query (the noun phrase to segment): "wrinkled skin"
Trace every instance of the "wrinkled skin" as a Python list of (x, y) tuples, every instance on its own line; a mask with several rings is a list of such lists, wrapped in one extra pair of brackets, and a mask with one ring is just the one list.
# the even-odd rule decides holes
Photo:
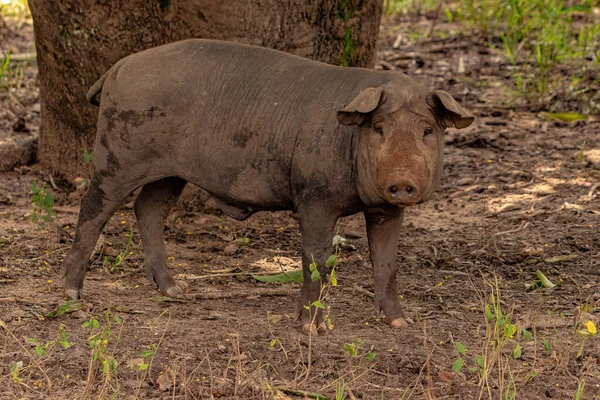
[[(261, 210), (294, 210), (298, 216), (302, 241), (302, 259), (305, 281), (296, 304), (303, 331), (323, 330), (322, 317), (319, 313), (311, 324), (310, 313), (303, 307), (319, 298), (320, 283), (311, 281), (310, 262), (316, 262), (323, 281), (329, 272), (325, 262), (332, 252), (331, 244), (338, 218), (360, 212), (365, 214), (375, 285), (375, 301), (391, 327), (401, 327), (410, 322), (402, 310), (396, 292), (396, 256), (404, 208), (429, 199), (439, 182), (443, 161), (443, 134), (446, 127), (466, 128), (474, 119), (445, 92), (428, 90), (401, 73), (330, 66), (272, 50), (217, 41), (187, 40), (137, 53), (118, 62), (91, 88), (87, 99), (100, 106), (94, 159), (95, 173), (82, 203), (74, 242), (64, 262), (65, 295), (73, 300), (81, 297), (85, 270), (96, 241), (109, 218), (135, 188), (143, 187), (134, 207), (144, 247), (147, 278), (154, 280), (163, 294), (176, 297), (185, 296), (175, 284), (166, 264), (163, 233), (165, 218), (188, 181), (206, 191), (224, 213), (240, 221)], [(101, 91), (101, 102), (95, 99)]]

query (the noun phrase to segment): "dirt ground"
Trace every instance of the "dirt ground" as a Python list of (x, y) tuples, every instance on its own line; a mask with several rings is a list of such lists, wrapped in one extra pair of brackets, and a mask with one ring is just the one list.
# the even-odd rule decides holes
[[(54, 318), (45, 316), (64, 303), (59, 267), (72, 241), (81, 193), (33, 164), (0, 175), (0, 398), (120, 398), (269, 399), (336, 398), (336, 389), (348, 399), (459, 399), (494, 398), (549, 399), (574, 398), (579, 385), (584, 384), (581, 399), (600, 399), (600, 339), (589, 334), (590, 321), (600, 328), (600, 123), (597, 115), (575, 123), (547, 120), (539, 107), (528, 105), (513, 96), (510, 69), (504, 57), (476, 38), (461, 34), (456, 26), (437, 24), (434, 31), (446, 34), (415, 37), (411, 33), (428, 31), (432, 21), (414, 17), (385, 21), (380, 40), (378, 68), (396, 68), (433, 88), (447, 90), (478, 118), (472, 126), (462, 131), (447, 130), (444, 181), (434, 201), (409, 209), (399, 253), (399, 294), (415, 323), (401, 331), (388, 328), (375, 312), (372, 298), (373, 284), (362, 215), (345, 218), (338, 223), (339, 232), (354, 248), (343, 248), (338, 264), (338, 283), (325, 298), (334, 327), (326, 336), (308, 337), (297, 331), (293, 305), (300, 283), (258, 283), (249, 273), (300, 268), (300, 240), (296, 222), (290, 212), (260, 213), (240, 223), (200, 205), (190, 190), (168, 219), (165, 231), (169, 267), (193, 301), (165, 302), (145, 278), (141, 247), (131, 203), (110, 220), (86, 277), (83, 309)], [(32, 135), (37, 133), (39, 118), (35, 63), (28, 63), (18, 87), (0, 91), (0, 132), (7, 136), (20, 118)], [(41, 226), (30, 221), (32, 182), (44, 183), (55, 196), (58, 219)], [(32, 52), (32, 27), (26, 22), (22, 28), (3, 33), (18, 53)], [(537, 269), (558, 286), (526, 290), (537, 278)], [(460, 356), (456, 341), (466, 346), (461, 372), (454, 372), (452, 366)], [(248, 246), (229, 247), (235, 238), (249, 238)], [(115, 269), (115, 260), (121, 253), (127, 256)], [(93, 318), (99, 326), (81, 326)], [(92, 350), (88, 341), (100, 339)]]

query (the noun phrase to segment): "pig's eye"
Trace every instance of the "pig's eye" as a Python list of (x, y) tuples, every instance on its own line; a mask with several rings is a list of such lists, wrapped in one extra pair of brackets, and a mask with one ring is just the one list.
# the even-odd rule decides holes
[(431, 127), (426, 127), (424, 131), (424, 136), (425, 136), (429, 135), (433, 133), (433, 128)]
[(383, 128), (379, 126), (375, 126), (374, 128), (377, 133), (381, 135), (383, 135)]

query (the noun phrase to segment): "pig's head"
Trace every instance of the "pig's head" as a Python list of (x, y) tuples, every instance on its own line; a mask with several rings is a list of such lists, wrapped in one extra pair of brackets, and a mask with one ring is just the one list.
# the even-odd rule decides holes
[(391, 204), (403, 207), (420, 203), (429, 199), (439, 184), (443, 168), (443, 155), (444, 133), (446, 127), (466, 128), (475, 119), (465, 110), (445, 91), (429, 91), (423, 87), (412, 82), (401, 82), (389, 82), (381, 86), (364, 89), (346, 108), (337, 112), (337, 117), (340, 123), (347, 126), (354, 125), (359, 126), (359, 142), (357, 158), (357, 187), (362, 200), (369, 205)]

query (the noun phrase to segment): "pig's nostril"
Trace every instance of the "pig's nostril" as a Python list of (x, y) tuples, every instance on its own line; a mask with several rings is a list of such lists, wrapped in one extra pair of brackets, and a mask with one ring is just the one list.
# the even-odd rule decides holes
[(397, 184), (388, 186), (387, 191), (388, 193), (394, 201), (399, 201), (402, 203), (412, 203), (415, 198), (418, 197), (419, 192), (417, 187), (414, 183), (409, 181), (399, 182)]

